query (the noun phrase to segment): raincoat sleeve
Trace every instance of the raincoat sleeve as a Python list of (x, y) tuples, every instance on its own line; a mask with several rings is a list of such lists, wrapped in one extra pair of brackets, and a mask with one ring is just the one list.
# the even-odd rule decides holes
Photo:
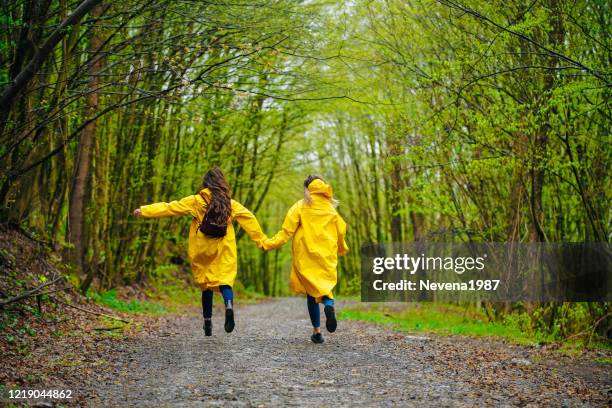
[(249, 236), (257, 245), (260, 248), (262, 248), (262, 242), (268, 237), (263, 232), (255, 216), (245, 207), (232, 199), (232, 217), (236, 220)]
[(346, 254), (349, 250), (348, 246), (345, 239), (347, 227), (346, 223), (339, 214), (337, 218), (338, 240), (338, 254), (342, 256)]
[(289, 241), (295, 233), (300, 224), (300, 220), (299, 201), (290, 208), (286, 216), (281, 229), (274, 237), (268, 239), (263, 242), (263, 248), (266, 250), (277, 249)]
[(156, 218), (170, 216), (175, 216), (190, 215), (196, 217), (197, 200), (195, 196), (191, 195), (180, 200), (169, 202), (171, 203), (162, 202), (146, 205), (140, 207), (142, 216), (146, 218)]

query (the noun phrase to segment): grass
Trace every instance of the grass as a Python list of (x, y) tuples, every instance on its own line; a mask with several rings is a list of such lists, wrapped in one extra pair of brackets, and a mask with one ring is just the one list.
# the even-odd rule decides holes
[(233, 288), (235, 293), (236, 303), (238, 302), (242, 304), (253, 304), (265, 300), (266, 296), (258, 292), (252, 288), (245, 288), (240, 281), (236, 281)]
[[(544, 332), (533, 328), (532, 322), (526, 313), (512, 313), (505, 315), (501, 321), (490, 321), (484, 312), (472, 306), (468, 307), (439, 303), (421, 302), (423, 303), (408, 303), (401, 306), (375, 303), (359, 303), (342, 309), (339, 313), (340, 318), (350, 320), (359, 320), (383, 325), (399, 331), (433, 333), (444, 335), (460, 335), (476, 337), (493, 337), (502, 338), (512, 343), (527, 346), (553, 344), (555, 349), (566, 355), (576, 355), (587, 349), (612, 351), (612, 342), (599, 339), (591, 339), (588, 335), (564, 337), (556, 333)], [(599, 362), (610, 364), (608, 360)]]
[[(186, 288), (179, 284), (169, 282), (165, 285), (155, 285), (154, 289), (145, 292), (146, 295), (155, 300), (125, 300), (118, 297), (115, 289), (102, 292), (96, 292), (92, 291), (88, 292), (88, 297), (95, 302), (120, 312), (136, 314), (159, 315), (176, 312), (188, 306), (199, 306), (201, 293), (197, 288), (193, 287)], [(265, 299), (265, 296), (256, 292), (244, 288), (239, 284), (234, 287), (236, 301), (242, 304), (253, 304)], [(216, 295), (215, 303), (222, 302)]]
[(612, 358), (596, 358), (595, 361), (600, 363), (607, 364), (612, 364)]
[(511, 342), (523, 345), (531, 345), (552, 342), (552, 338), (536, 332), (532, 333), (524, 331), (517, 322), (510, 319), (503, 322), (489, 322), (485, 316), (476, 310), (458, 306), (428, 303), (420, 303), (405, 306), (399, 309), (376, 305), (359, 305), (341, 310), (338, 316), (343, 319), (365, 321), (387, 326), (399, 331), (416, 332), (427, 332), (445, 335), (490, 336), (504, 338)]
[[(201, 300), (201, 291), (191, 282), (184, 279), (183, 272), (175, 265), (160, 265), (149, 275), (148, 289), (144, 290), (147, 300), (125, 300), (119, 297), (116, 289), (100, 292), (90, 291), (87, 296), (95, 302), (120, 312), (137, 314), (158, 315), (179, 312), (187, 307), (199, 307)], [(245, 288), (240, 281), (236, 281), (234, 287), (236, 302), (243, 304), (254, 304), (266, 298), (251, 288)], [(215, 303), (222, 304), (220, 297), (216, 294)]]
[(147, 314), (158, 315), (166, 313), (166, 309), (162, 304), (147, 300), (132, 300), (128, 301), (117, 298), (117, 294), (115, 289), (103, 292), (89, 292), (88, 297), (97, 303), (101, 304), (118, 311), (126, 313)]
[[(434, 333), (442, 335), (463, 335), (477, 337), (483, 337), (487, 336), (501, 338), (516, 344), (528, 346), (542, 344), (556, 343), (560, 352), (568, 355), (577, 354), (586, 348), (595, 349), (612, 350), (611, 342), (597, 341), (588, 341), (584, 338), (566, 339), (531, 329), (525, 315), (513, 314), (506, 315), (503, 321), (491, 322), (483, 312), (472, 307), (468, 308), (454, 305), (423, 302), (425, 303), (406, 304), (399, 307), (392, 307), (380, 304), (358, 304), (342, 309), (339, 313), (339, 318), (350, 320), (359, 320), (383, 325), (399, 331)], [(610, 364), (610, 359), (602, 359), (600, 362)]]

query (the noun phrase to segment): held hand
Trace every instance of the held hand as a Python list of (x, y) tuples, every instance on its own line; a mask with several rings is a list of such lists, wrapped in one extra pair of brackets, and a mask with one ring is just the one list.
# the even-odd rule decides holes
[(133, 211), (133, 213), (134, 217), (138, 218), (142, 216), (142, 213), (140, 208), (138, 208)]
[(270, 249), (266, 247), (264, 243), (269, 239), (266, 235), (265, 237), (260, 240), (256, 242), (258, 248), (264, 252), (269, 250)]
[(259, 249), (265, 252), (266, 250), (264, 246), (263, 247), (263, 243), (265, 239), (264, 239), (257, 241), (256, 244)]
[(263, 240), (262, 239), (260, 248), (266, 252), (271, 250), (272, 249), (269, 243), (271, 241), (270, 238), (265, 237), (267, 238)]

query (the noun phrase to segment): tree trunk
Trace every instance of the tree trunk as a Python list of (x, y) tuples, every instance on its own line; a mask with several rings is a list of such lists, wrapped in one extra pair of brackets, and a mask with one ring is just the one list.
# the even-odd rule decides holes
[(403, 207), (401, 200), (403, 185), (401, 162), (400, 155), (402, 154), (402, 150), (400, 142), (396, 136), (387, 140), (391, 165), (390, 175), (391, 183), (391, 191), (387, 199), (389, 200), (390, 204), (391, 237), (393, 242), (402, 242), (403, 238), (402, 233), (402, 220), (401, 211)]
[[(86, 238), (84, 233), (85, 221), (86, 195), (89, 185), (93, 142), (96, 132), (96, 121), (92, 121), (85, 126), (81, 134), (74, 174), (69, 200), (69, 240), (73, 245), (71, 257), (81, 274), (85, 271), (85, 246)], [(99, 84), (99, 75), (102, 63), (101, 55), (97, 55), (103, 43), (101, 32), (101, 23), (99, 19), (103, 11), (102, 4), (97, 4), (92, 11), (92, 18), (96, 20), (93, 24), (91, 32), (90, 51), (92, 57), (89, 68), (89, 93), (86, 100), (85, 117), (92, 117), (98, 109), (99, 99), (97, 91)], [(95, 269), (90, 268), (81, 286), (81, 291), (86, 292), (94, 277)]]

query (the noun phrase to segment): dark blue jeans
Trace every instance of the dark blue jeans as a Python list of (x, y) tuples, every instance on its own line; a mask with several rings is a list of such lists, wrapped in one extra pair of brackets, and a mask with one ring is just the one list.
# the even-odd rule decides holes
[[(209, 319), (212, 317), (213, 295), (213, 289), (209, 289), (202, 292), (202, 304), (203, 316), (205, 319)], [(221, 285), (219, 288), (223, 297), (226, 308), (227, 306), (233, 307), (233, 291), (230, 285)]]
[[(308, 310), (311, 322), (313, 327), (316, 328), (320, 326), (320, 310), (319, 306), (316, 302), (315, 298), (307, 294), (307, 302)], [(322, 303), (326, 306), (334, 306), (334, 300), (324, 296), (322, 299)]]

